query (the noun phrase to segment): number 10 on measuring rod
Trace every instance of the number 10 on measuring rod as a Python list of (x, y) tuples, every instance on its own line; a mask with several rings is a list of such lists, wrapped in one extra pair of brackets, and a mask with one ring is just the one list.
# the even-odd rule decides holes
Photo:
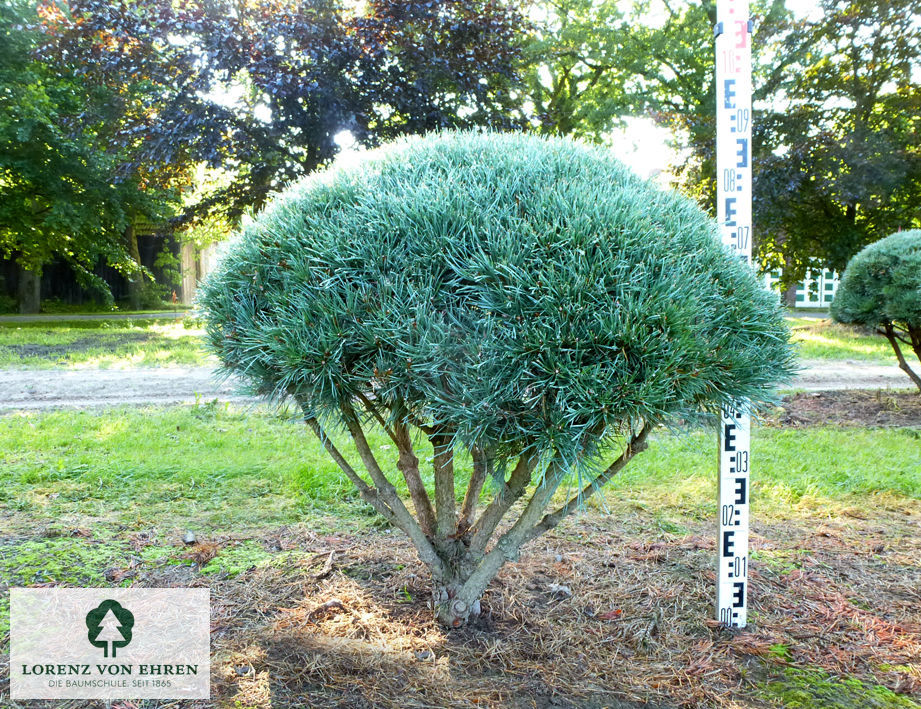
[[(751, 24), (749, 20), (749, 0), (717, 0), (717, 24), (715, 28), (716, 92), (717, 218), (723, 243), (750, 264), (752, 253), (751, 230)], [(729, 627), (745, 627), (747, 619), (748, 567), (750, 415), (743, 405), (739, 410), (726, 407), (721, 412), (719, 426), (719, 519), (716, 620)]]

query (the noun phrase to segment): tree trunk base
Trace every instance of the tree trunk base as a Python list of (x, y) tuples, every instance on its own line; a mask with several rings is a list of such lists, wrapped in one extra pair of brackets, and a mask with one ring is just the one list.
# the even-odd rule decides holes
[(433, 602), (436, 619), (447, 628), (460, 628), (478, 617), (481, 612), (481, 604), (479, 598), (470, 604), (456, 597), (461, 585), (438, 585), (433, 591)]
[(18, 292), (19, 310), (20, 314), (36, 314), (40, 312), (41, 300), (41, 270), (30, 270), (20, 265), (19, 272)]

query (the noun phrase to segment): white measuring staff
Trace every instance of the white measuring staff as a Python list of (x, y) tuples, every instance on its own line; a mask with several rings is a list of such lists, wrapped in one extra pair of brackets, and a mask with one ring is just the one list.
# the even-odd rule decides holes
[[(714, 30), (716, 67), (717, 215), (722, 241), (749, 264), (752, 258), (751, 221), (752, 210), (751, 125), (751, 24), (749, 20), (749, 0), (717, 0), (717, 24)], [(747, 620), (747, 594), (748, 586), (750, 413), (744, 410), (725, 409), (721, 412), (719, 432), (719, 524), (716, 619), (728, 627), (745, 627)]]

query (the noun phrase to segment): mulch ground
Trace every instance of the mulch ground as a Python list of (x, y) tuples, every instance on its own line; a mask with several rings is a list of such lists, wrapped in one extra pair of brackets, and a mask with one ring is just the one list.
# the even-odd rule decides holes
[[(518, 563), (506, 565), (485, 595), (481, 620), (472, 627), (447, 632), (431, 619), (428, 578), (411, 547), (396, 534), (318, 535), (302, 524), (267, 530), (258, 538), (267, 550), (299, 549), (308, 552), (298, 563), (252, 568), (233, 578), (201, 575), (197, 567), (166, 564), (139, 569), (134, 586), (210, 586), (212, 609), (212, 700), (115, 702), (110, 709), (223, 709), (488, 707), (492, 708), (675, 709), (686, 707), (775, 707), (767, 683), (788, 681), (790, 670), (865, 687), (881, 686), (898, 693), (900, 706), (921, 706), (921, 501), (881, 501), (871, 509), (845, 509), (839, 517), (756, 523), (753, 527), (749, 626), (743, 630), (723, 630), (713, 619), (715, 549), (711, 521), (688, 522), (690, 533), (678, 535), (657, 531), (649, 512), (637, 510), (616, 515), (585, 512), (529, 546)], [(810, 700), (799, 707), (892, 707), (891, 698), (877, 702), (845, 693), (842, 701)], [(185, 547), (190, 559), (206, 562), (235, 540), (219, 538)], [(101, 708), (99, 702), (11, 702), (5, 706), (54, 709)]]
[(846, 390), (799, 393), (784, 397), (781, 406), (771, 413), (766, 422), (769, 426), (796, 427), (822, 425), (853, 426), (868, 427), (921, 426), (921, 393), (913, 390), (879, 390)]
[[(448, 633), (432, 621), (427, 578), (410, 546), (394, 535), (318, 536), (301, 527), (283, 528), (265, 539), (265, 544), (313, 550), (315, 555), (296, 568), (264, 568), (211, 584), (213, 615), (213, 694), (217, 705), (250, 707), (612, 707), (765, 707), (764, 684), (791, 666), (886, 687), (921, 702), (921, 503), (892, 509), (848, 510), (841, 518), (754, 525), (749, 627), (740, 631), (723, 630), (712, 620), (714, 539), (709, 521), (688, 535), (654, 535), (642, 512), (624, 519), (587, 513), (529, 547), (519, 562), (506, 566), (483, 598), (484, 617), (476, 626)], [(148, 585), (202, 584), (191, 569), (174, 569), (142, 579)]]

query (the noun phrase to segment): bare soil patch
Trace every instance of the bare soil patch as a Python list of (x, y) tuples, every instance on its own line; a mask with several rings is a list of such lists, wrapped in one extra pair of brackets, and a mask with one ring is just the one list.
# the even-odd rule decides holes
[(822, 425), (865, 427), (921, 427), (921, 394), (914, 390), (879, 390), (841, 390), (799, 393), (783, 397), (783, 404), (772, 413), (767, 420), (768, 425), (795, 427)]
[(148, 332), (110, 334), (97, 332), (90, 336), (79, 338), (65, 344), (52, 345), (30, 344), (21, 344), (0, 346), (0, 354), (10, 354), (20, 357), (36, 357), (48, 359), (64, 357), (70, 354), (103, 348), (110, 348), (114, 350), (123, 345), (161, 341), (166, 342), (167, 338)]

